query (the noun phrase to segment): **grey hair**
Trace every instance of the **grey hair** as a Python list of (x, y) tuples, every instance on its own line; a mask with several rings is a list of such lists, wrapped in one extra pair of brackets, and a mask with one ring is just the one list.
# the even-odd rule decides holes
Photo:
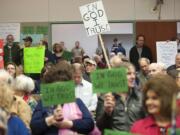
[(4, 69), (0, 69), (0, 81), (1, 83), (5, 83), (9, 85), (10, 86), (12, 86), (14, 80), (12, 76), (5, 70)]
[(33, 91), (35, 87), (34, 81), (29, 77), (24, 75), (20, 75), (16, 77), (14, 83), (14, 89), (18, 91), (24, 91), (29, 93)]
[(145, 61), (148, 65), (150, 64), (150, 60), (147, 58), (143, 57), (138, 60), (139, 65), (141, 61)]

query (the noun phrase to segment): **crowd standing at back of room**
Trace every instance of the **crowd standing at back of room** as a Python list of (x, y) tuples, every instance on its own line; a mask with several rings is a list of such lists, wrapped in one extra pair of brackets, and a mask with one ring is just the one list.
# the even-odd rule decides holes
[[(110, 62), (111, 68), (125, 68), (128, 88), (128, 92), (101, 93), (95, 94), (93, 91), (93, 86), (91, 78), (91, 74), (97, 70), (102, 70), (108, 68), (102, 48), (99, 45), (92, 58), (88, 56), (80, 41), (76, 41), (72, 50), (68, 50), (64, 40), (58, 43), (54, 43), (52, 47), (52, 53), (48, 48), (48, 42), (44, 40), (40, 41), (41, 45), (45, 46), (44, 66), (41, 73), (24, 74), (24, 48), (32, 47), (33, 39), (29, 36), (23, 39), (25, 45), (21, 48), (16, 42), (15, 44), (13, 35), (8, 35), (3, 49), (4, 53), (4, 69), (0, 69), (0, 135), (74, 135), (78, 134), (97, 135), (104, 134), (104, 129), (123, 131), (143, 135), (166, 135), (169, 129), (175, 126), (171, 123), (175, 120), (176, 128), (180, 128), (180, 55), (178, 51), (173, 65), (167, 68), (163, 63), (158, 63), (154, 62), (151, 50), (145, 43), (145, 36), (139, 34), (136, 39), (136, 45), (131, 48), (127, 58), (127, 51), (118, 39), (114, 38), (111, 50), (105, 49)], [(54, 106), (44, 107), (42, 104), (40, 83), (48, 84), (58, 82), (72, 81), (76, 84), (74, 91), (76, 100), (72, 103), (61, 104)], [(68, 51), (71, 52), (72, 56), (68, 61), (63, 54)], [(174, 98), (176, 103), (176, 111), (172, 110)], [(176, 117), (172, 117), (174, 113)]]

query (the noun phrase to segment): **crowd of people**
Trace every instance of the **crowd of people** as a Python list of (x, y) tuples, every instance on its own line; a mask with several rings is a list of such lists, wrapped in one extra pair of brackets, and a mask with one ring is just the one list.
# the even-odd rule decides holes
[[(153, 63), (151, 50), (145, 44), (145, 37), (139, 34), (136, 39), (136, 45), (130, 49), (129, 58), (126, 57), (126, 51), (116, 37), (110, 53), (115, 53), (108, 56), (110, 62), (111, 68), (125, 68), (127, 72), (126, 76), (127, 78), (128, 91), (116, 93), (93, 93), (93, 84), (90, 76), (95, 70), (106, 69), (107, 65), (101, 48), (97, 49), (93, 58), (89, 57), (84, 50), (79, 41), (75, 41), (75, 47), (71, 50), (72, 54), (71, 60), (67, 61), (63, 56), (64, 51), (68, 50), (63, 42), (53, 44), (52, 53), (48, 48), (48, 41), (41, 41), (45, 48), (44, 66), (40, 74), (35, 73), (27, 74), (23, 72), (23, 49), (26, 47), (32, 47), (33, 38), (29, 37), (24, 38), (24, 47), (20, 48), (14, 41), (13, 35), (8, 35), (6, 45), (4, 45), (4, 60), (5, 68), (0, 70), (0, 135), (75, 135), (79, 134), (94, 135), (103, 135), (105, 129), (124, 131), (134, 134), (145, 135), (166, 135), (169, 128), (173, 131), (177, 128), (180, 128), (180, 82), (180, 53), (176, 52), (177, 54), (173, 65), (167, 68), (163, 63)], [(76, 98), (75, 102), (44, 107), (41, 98), (41, 91), (40, 84), (50, 84), (56, 82), (63, 82), (72, 80), (75, 85), (74, 93)]]

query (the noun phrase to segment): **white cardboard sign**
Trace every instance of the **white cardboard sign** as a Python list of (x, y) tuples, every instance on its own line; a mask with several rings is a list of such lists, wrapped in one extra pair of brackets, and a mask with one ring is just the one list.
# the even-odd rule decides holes
[(100, 34), (104, 32), (110, 31), (110, 27), (108, 23), (108, 22), (104, 8), (103, 4), (101, 0), (99, 0), (99, 1), (85, 5), (80, 7), (80, 11), (84, 24), (86, 31), (88, 36), (92, 36), (98, 34)]
[(20, 42), (20, 23), (0, 23), (0, 39), (4, 39), (5, 42), (6, 40), (7, 35), (8, 35), (10, 34), (14, 36), (14, 41), (16, 42)]
[(158, 63), (162, 63), (165, 64), (166, 68), (170, 66), (171, 65), (175, 64), (175, 57), (177, 53), (177, 42), (175, 41), (167, 41), (169, 42), (165, 41), (160, 41), (162, 42), (156, 42), (156, 47), (157, 57), (157, 61)]

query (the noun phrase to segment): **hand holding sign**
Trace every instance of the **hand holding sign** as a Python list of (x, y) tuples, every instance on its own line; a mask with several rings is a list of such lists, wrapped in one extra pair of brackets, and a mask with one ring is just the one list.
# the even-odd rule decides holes
[(46, 84), (41, 84), (41, 90), (43, 105), (46, 106), (56, 105), (65, 103), (72, 102), (75, 100), (75, 93), (74, 91), (75, 87), (73, 81), (68, 81), (66, 82), (61, 82)]
[(115, 103), (115, 99), (113, 95), (111, 94), (113, 93), (107, 93), (109, 94), (105, 94), (104, 97), (104, 111), (110, 116), (112, 113), (114, 109), (116, 101)]
[(102, 70), (98, 70), (94, 71), (91, 75), (92, 85), (93, 83), (93, 89), (95, 93), (100, 93), (117, 92), (126, 92), (128, 91), (127, 80), (126, 72), (127, 72), (125, 68), (115, 68), (117, 69), (106, 70), (108, 69)]

